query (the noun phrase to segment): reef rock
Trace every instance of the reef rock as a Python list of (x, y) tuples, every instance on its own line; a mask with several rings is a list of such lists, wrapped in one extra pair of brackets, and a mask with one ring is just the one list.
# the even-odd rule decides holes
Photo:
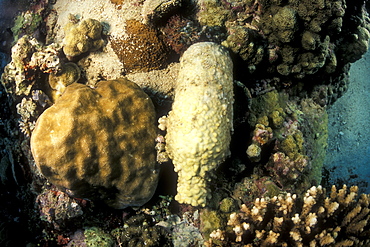
[(154, 107), (149, 97), (134, 83), (126, 79), (108, 81), (100, 81), (94, 90), (85, 85), (74, 83), (68, 86), (65, 91), (55, 104), (42, 113), (37, 121), (35, 129), (31, 137), (31, 149), (37, 166), (45, 177), (53, 184), (65, 190), (70, 194), (76, 197), (100, 200), (115, 208), (124, 208), (128, 206), (141, 206), (151, 198), (156, 188), (158, 173), (156, 165), (155, 139), (156, 135), (155, 116)]
[(211, 195), (207, 189), (207, 183), (211, 178), (212, 170), (216, 169), (225, 159), (229, 154), (229, 147), (233, 125), (233, 65), (228, 52), (219, 45), (211, 42), (201, 42), (190, 46), (181, 57), (180, 68), (175, 95), (174, 103), (166, 121), (167, 132), (166, 139), (166, 149), (173, 163), (178, 176), (177, 194), (175, 198), (179, 203), (186, 203), (196, 206), (206, 206), (206, 201)]

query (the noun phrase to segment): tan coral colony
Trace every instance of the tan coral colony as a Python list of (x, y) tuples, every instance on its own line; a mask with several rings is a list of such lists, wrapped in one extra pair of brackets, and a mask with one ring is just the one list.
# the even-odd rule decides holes
[(66, 189), (75, 197), (103, 201), (110, 206), (119, 209), (131, 206), (141, 206), (151, 198), (157, 186), (158, 172), (155, 160), (155, 141), (156, 132), (154, 107), (149, 97), (134, 83), (124, 78), (110, 81), (100, 81), (94, 89), (82, 84), (74, 83), (66, 87), (65, 91), (55, 104), (43, 112), (37, 121), (35, 129), (31, 137), (31, 149), (37, 166), (45, 177), (53, 184), (61, 188)]

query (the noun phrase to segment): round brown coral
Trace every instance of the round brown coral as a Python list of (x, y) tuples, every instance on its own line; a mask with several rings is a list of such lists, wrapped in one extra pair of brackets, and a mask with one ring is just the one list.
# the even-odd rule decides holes
[(111, 40), (112, 47), (119, 59), (123, 64), (126, 73), (135, 72), (146, 72), (148, 71), (162, 68), (165, 64), (167, 59), (168, 50), (158, 36), (156, 30), (136, 20), (128, 20), (126, 23), (126, 33), (125, 37), (115, 38)]
[(85, 85), (75, 83), (67, 87), (63, 94), (52, 107), (48, 108), (39, 118), (31, 138), (31, 148), (36, 164), (45, 177), (56, 186), (67, 189), (76, 197), (102, 200), (114, 208), (123, 208), (129, 206), (140, 206), (151, 198), (156, 188), (158, 175), (156, 165), (155, 142), (156, 132), (154, 107), (149, 97), (134, 83), (125, 79), (105, 81), (99, 82), (96, 88), (92, 89)]

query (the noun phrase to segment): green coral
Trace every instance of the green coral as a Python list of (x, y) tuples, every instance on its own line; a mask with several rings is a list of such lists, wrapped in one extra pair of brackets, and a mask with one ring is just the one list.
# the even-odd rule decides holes
[(157, 225), (153, 225), (153, 219), (147, 216), (143, 215), (136, 215), (126, 220), (124, 227), (117, 228), (112, 230), (111, 234), (117, 239), (119, 246), (136, 247), (152, 247), (161, 246), (166, 247), (170, 246), (169, 234), (164, 227)]
[(227, 214), (224, 215), (218, 211), (209, 209), (203, 209), (200, 215), (201, 223), (201, 230), (206, 239), (208, 239), (210, 234), (215, 230), (218, 229), (222, 229), (226, 224), (226, 218)]
[(303, 149), (303, 145), (304, 141), (302, 133), (298, 129), (294, 134), (290, 135), (287, 136), (281, 143), (280, 147), (282, 152), (283, 152), (289, 156), (289, 158), (293, 160), (298, 158), (304, 151)]
[(96, 246), (103, 247), (111, 247), (114, 245), (114, 241), (111, 235), (105, 232), (101, 229), (97, 227), (93, 227), (85, 229), (84, 233), (85, 237), (85, 241), (87, 246), (96, 247)]
[(225, 213), (229, 213), (236, 210), (237, 206), (236, 202), (233, 198), (229, 197), (225, 197), (220, 203), (219, 208), (221, 212)]
[[(280, 183), (286, 186), (293, 186), (298, 191), (304, 191), (310, 186), (319, 184), (321, 180), (323, 162), (326, 154), (327, 138), (327, 114), (325, 109), (311, 100), (306, 99), (301, 101), (291, 100), (288, 94), (274, 90), (265, 94), (252, 99), (251, 112), (249, 120), (250, 125), (262, 124), (271, 127), (275, 141), (274, 149), (271, 153), (270, 159), (268, 163), (265, 167), (269, 170), (271, 179), (275, 182)], [(291, 169), (289, 177), (281, 171), (289, 167)], [(251, 144), (248, 148), (247, 153), (252, 151), (253, 146)], [(261, 152), (267, 152), (268, 150), (262, 148)], [(272, 187), (271, 190), (274, 191), (273, 185), (275, 184), (271, 183)], [(253, 138), (259, 137), (254, 134)], [(265, 188), (268, 186), (264, 185), (261, 187)], [(311, 156), (307, 157), (308, 152)]]
[(304, 117), (307, 124), (305, 130), (306, 148), (310, 150), (310, 153), (314, 154), (311, 160), (311, 170), (306, 179), (310, 181), (315, 181), (315, 184), (320, 184), (322, 177), (322, 170), (326, 154), (327, 143), (328, 135), (328, 115), (324, 107), (322, 107), (317, 104), (311, 99), (306, 99), (301, 102), (302, 112), (304, 112)]
[(278, 108), (270, 113), (269, 118), (271, 119), (271, 123), (273, 128), (281, 128), (283, 124), (285, 117), (286, 114), (282, 108)]
[(229, 27), (229, 33), (230, 33), (226, 40), (222, 42), (222, 45), (230, 49), (234, 53), (239, 55), (242, 59), (248, 63), (248, 67), (251, 73), (254, 71), (256, 65), (258, 65), (262, 60), (265, 54), (263, 46), (260, 40), (256, 31), (245, 27), (239, 26), (234, 27)]
[(275, 196), (279, 196), (277, 195), (281, 194), (281, 190), (274, 182), (267, 179), (268, 180), (264, 181), (264, 187), (266, 191), (264, 195), (265, 196), (272, 198)]
[(224, 8), (218, 0), (201, 0), (199, 4), (201, 7), (198, 16), (199, 23), (204, 26), (223, 26), (228, 16), (229, 11)]
[(31, 35), (31, 34), (35, 32), (40, 25), (42, 21), (42, 17), (40, 14), (34, 13), (30, 11), (25, 11), (27, 12), (23, 12), (17, 16), (14, 22), (14, 26), (11, 29), (12, 32), (14, 37), (14, 42), (18, 41), (20, 35), (25, 34)]
[[(272, 117), (272, 123), (279, 125), (281, 121), (281, 117), (284, 117), (284, 113), (283, 109), (285, 109), (288, 99), (288, 95), (284, 93), (279, 93), (275, 90), (270, 92), (269, 92), (253, 99), (251, 109), (251, 115), (249, 119), (250, 126), (254, 126), (258, 123), (268, 126), (270, 125), (271, 117), (269, 120), (268, 116)], [(279, 116), (276, 115), (275, 111), (279, 111)]]
[(287, 6), (282, 8), (272, 17), (273, 28), (277, 35), (280, 41), (286, 43), (290, 42), (294, 39), (294, 35), (295, 33), (298, 29), (298, 24), (296, 16), (296, 12), (295, 10)]
[(309, 31), (305, 31), (302, 36), (302, 42), (301, 40), (302, 46), (303, 48), (307, 50), (315, 50), (317, 46), (317, 45), (320, 41), (320, 35), (316, 33)]

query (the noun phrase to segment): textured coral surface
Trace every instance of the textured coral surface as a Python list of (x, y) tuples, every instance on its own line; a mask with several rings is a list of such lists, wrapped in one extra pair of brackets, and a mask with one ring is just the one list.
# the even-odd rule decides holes
[(95, 51), (99, 49), (103, 46), (104, 42), (101, 37), (102, 33), (102, 26), (100, 22), (94, 19), (87, 19), (76, 24), (72, 22), (65, 26), (65, 37), (63, 50), (66, 55), (73, 57), (89, 51)]
[[(338, 136), (335, 143), (328, 144), (328, 107), (347, 90), (350, 65), (366, 52), (370, 37), (369, 2), (361, 0), (120, 0), (1, 0), (0, 7), (5, 2), (24, 3), (27, 10), (16, 13), (13, 26), (2, 26), (0, 48), (1, 66), (5, 66), (0, 93), (0, 246), (201, 246), (205, 244), (223, 246), (369, 246), (369, 198), (365, 195), (356, 201), (357, 187), (333, 190), (329, 197), (325, 192), (332, 184), (330, 178), (339, 166), (347, 171), (335, 182), (337, 186), (358, 184), (360, 190), (367, 186), (367, 180), (361, 182), (352, 171), (360, 163), (352, 157), (366, 158), (369, 150), (358, 143), (368, 140), (367, 119), (362, 122), (352, 121), (361, 115), (357, 109), (366, 108), (366, 100), (357, 99), (345, 105), (333, 119), (342, 128), (330, 134)], [(323, 166), (327, 145), (334, 154), (341, 153), (348, 156), (326, 172)], [(354, 156), (343, 151), (338, 143), (352, 147)], [(344, 121), (345, 109), (356, 114)], [(139, 85), (147, 94), (125, 79), (118, 79), (123, 76)], [(158, 117), (160, 127), (157, 134), (155, 123)]]
[(157, 179), (157, 173), (155, 165), (155, 158), (154, 141), (156, 133), (155, 120), (155, 112), (151, 101), (145, 93), (135, 84), (125, 79), (110, 81), (101, 81), (95, 89), (77, 83), (70, 85), (56, 103), (45, 111), (39, 118), (31, 139), (31, 147), (37, 165), (45, 176), (55, 185), (71, 190), (74, 196), (85, 198), (99, 198), (104, 200), (110, 205), (116, 208), (123, 208), (127, 206), (141, 205), (150, 199), (156, 187)]
[(370, 242), (369, 238), (370, 200), (369, 195), (363, 193), (357, 200), (357, 194), (358, 188), (354, 186), (348, 189), (344, 184), (343, 188), (338, 190), (335, 186), (332, 186), (330, 196), (326, 197), (326, 190), (320, 186), (316, 187), (312, 187), (305, 193), (303, 197), (295, 194), (289, 194), (271, 198), (258, 198), (249, 206), (243, 204), (239, 213), (233, 212), (229, 218), (228, 225), (232, 227), (233, 232), (229, 235), (225, 232), (218, 230), (213, 232), (210, 237), (214, 238), (208, 242), (208, 246), (223, 246), (222, 241), (229, 237), (234, 244), (230, 246), (237, 246), (238, 243), (248, 246), (296, 246), (300, 247), (307, 246), (369, 246)]
[(158, 69), (163, 67), (167, 58), (166, 48), (156, 32), (156, 30), (136, 20), (127, 20), (125, 29), (126, 31), (126, 36), (118, 38), (114, 38), (111, 40), (113, 49), (122, 63), (126, 72), (147, 71)]
[(167, 150), (174, 163), (175, 169), (179, 176), (176, 200), (182, 203), (188, 203), (194, 205), (205, 205), (207, 196), (211, 196), (206, 188), (209, 173), (216, 168), (229, 155), (229, 145), (231, 138), (231, 132), (233, 128), (233, 96), (232, 63), (226, 50), (214, 43), (208, 42), (194, 44), (188, 49), (181, 58), (179, 76), (172, 109), (168, 116), (166, 142), (167, 140)]

